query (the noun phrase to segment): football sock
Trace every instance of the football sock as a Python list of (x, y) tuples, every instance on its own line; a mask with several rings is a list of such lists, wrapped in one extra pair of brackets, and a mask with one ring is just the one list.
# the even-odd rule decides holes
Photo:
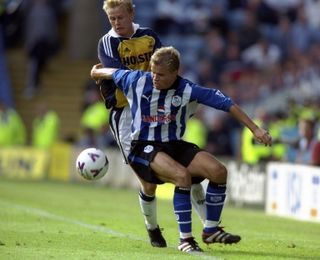
[(192, 231), (191, 215), (192, 211), (191, 206), (190, 192), (190, 188), (175, 187), (173, 201), (174, 210), (179, 227), (180, 235), (180, 239), (184, 239), (190, 237), (192, 237)]
[(156, 198), (155, 196), (151, 196), (144, 194), (140, 189), (139, 194), (139, 200), (140, 206), (142, 213), (144, 216), (145, 224), (147, 228), (147, 229), (152, 230), (158, 227), (157, 219), (157, 213), (156, 202)]
[(194, 208), (203, 224), (205, 223), (206, 217), (206, 212), (205, 197), (203, 187), (200, 183), (198, 184), (192, 184), (191, 189), (191, 200), (193, 208)]
[(205, 222), (205, 225), (204, 232), (211, 233), (215, 231), (220, 222), (220, 219), (225, 200), (226, 196), (226, 184), (217, 184), (210, 182), (209, 183), (207, 189), (206, 196), (207, 218)]

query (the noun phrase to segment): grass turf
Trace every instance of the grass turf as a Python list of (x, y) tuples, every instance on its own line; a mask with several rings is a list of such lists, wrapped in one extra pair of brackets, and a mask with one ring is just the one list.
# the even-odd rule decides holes
[(262, 211), (226, 207), (223, 212), (222, 223), (228, 231), (242, 235), (242, 241), (235, 246), (216, 244), (207, 246), (201, 242), (201, 224), (196, 215), (193, 215), (193, 234), (205, 252), (196, 256), (180, 252), (176, 248), (178, 241), (178, 231), (172, 206), (172, 202), (168, 200), (158, 200), (158, 221), (164, 229), (164, 235), (168, 243), (168, 248), (154, 248), (150, 246), (138, 202), (137, 192), (132, 190), (123, 190), (91, 185), (48, 182), (19, 182), (0, 178), (0, 259), (145, 259), (273, 259), (320, 259), (320, 224), (303, 222), (283, 218), (279, 218), (265, 215)]

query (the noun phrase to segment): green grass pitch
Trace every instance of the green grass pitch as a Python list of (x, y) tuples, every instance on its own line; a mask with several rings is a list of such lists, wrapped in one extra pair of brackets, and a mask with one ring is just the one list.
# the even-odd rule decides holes
[(193, 232), (196, 239), (204, 250), (204, 254), (194, 255), (183, 253), (177, 250), (178, 232), (171, 201), (167, 200), (158, 200), (158, 219), (168, 243), (169, 248), (154, 248), (150, 246), (138, 202), (137, 192), (132, 190), (123, 190), (91, 185), (50, 182), (27, 182), (7, 180), (0, 178), (0, 259), (100, 259), (163, 259), (273, 259), (320, 259), (320, 223), (310, 223), (288, 219), (268, 216), (261, 211), (226, 207), (223, 213), (222, 224), (227, 230), (241, 235), (243, 240), (235, 246), (216, 244), (207, 246), (201, 242), (201, 223), (197, 216), (193, 214)]

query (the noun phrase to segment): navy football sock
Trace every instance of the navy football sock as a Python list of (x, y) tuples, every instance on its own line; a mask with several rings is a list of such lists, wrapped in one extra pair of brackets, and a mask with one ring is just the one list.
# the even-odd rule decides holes
[(186, 188), (176, 187), (174, 193), (173, 203), (174, 205), (174, 210), (177, 220), (179, 227), (180, 235), (180, 239), (182, 239), (187, 238), (192, 236), (191, 231), (192, 233), (191, 214), (192, 210), (191, 209), (190, 188)]

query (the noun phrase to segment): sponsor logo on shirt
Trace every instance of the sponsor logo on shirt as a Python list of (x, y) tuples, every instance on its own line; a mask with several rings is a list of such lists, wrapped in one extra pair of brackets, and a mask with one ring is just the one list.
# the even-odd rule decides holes
[(141, 64), (139, 63), (149, 62), (152, 55), (152, 52), (148, 52), (146, 53), (140, 54), (136, 56), (134, 55), (130, 56), (126, 56), (122, 58), (122, 62), (126, 67), (130, 67), (132, 65)]
[(146, 99), (148, 103), (149, 102), (150, 102), (151, 95), (147, 96), (146, 95), (142, 95), (142, 98)]
[(153, 123), (151, 122), (165, 123), (169, 123), (173, 121), (176, 121), (176, 115), (172, 115), (168, 114), (169, 115), (142, 115), (142, 121), (144, 122)]

